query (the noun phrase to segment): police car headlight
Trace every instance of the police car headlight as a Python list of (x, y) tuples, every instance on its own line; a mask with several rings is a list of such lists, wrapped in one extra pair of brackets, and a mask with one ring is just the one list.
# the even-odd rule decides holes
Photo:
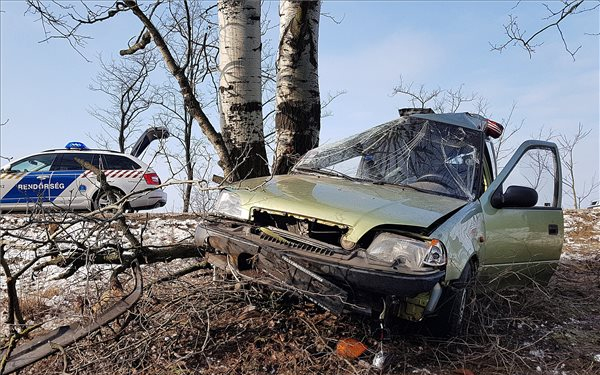
[(435, 239), (427, 241), (422, 241), (391, 233), (380, 233), (373, 241), (366, 251), (368, 258), (390, 264), (390, 265), (401, 264), (413, 269), (419, 269), (425, 266), (432, 266), (436, 267), (445, 265), (447, 261), (446, 251), (443, 245), (439, 240)]
[(222, 190), (219, 195), (215, 208), (215, 213), (236, 218), (245, 220), (249, 220), (249, 210), (245, 209), (241, 206), (241, 203), (239, 195), (233, 192), (225, 190)]

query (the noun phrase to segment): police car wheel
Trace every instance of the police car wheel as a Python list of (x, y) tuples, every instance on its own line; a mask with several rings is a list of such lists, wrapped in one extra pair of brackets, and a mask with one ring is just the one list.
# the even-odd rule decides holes
[[(93, 209), (96, 210), (107, 206), (111, 204), (110, 198), (109, 197), (109, 193), (106, 191), (99, 191), (96, 196), (93, 202)], [(125, 195), (122, 191), (116, 188), (111, 188), (110, 191), (118, 201)]]

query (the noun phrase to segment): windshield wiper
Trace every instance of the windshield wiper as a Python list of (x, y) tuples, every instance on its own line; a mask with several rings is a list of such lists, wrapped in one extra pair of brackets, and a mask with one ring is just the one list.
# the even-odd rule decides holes
[(402, 183), (395, 183), (383, 180), (375, 180), (377, 181), (373, 181), (372, 184), (377, 185), (388, 185), (397, 187), (408, 188), (419, 191), (423, 191), (419, 189), (408, 184)]
[(372, 182), (375, 185), (388, 185), (403, 188), (409, 188), (413, 190), (425, 193), (438, 195), (451, 197), (453, 198), (462, 199), (462, 198), (450, 193), (446, 193), (438, 191), (412, 186), (410, 183), (394, 183), (383, 180), (377, 180)]
[(359, 181), (360, 179), (355, 178), (336, 170), (328, 168), (310, 167), (297, 167), (299, 168), (295, 168), (295, 170), (300, 171), (317, 173), (326, 175), (331, 176), (339, 177), (352, 181)]

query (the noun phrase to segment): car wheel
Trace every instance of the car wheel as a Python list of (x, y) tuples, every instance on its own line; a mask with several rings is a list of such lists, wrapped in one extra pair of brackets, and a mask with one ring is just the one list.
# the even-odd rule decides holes
[(465, 265), (460, 277), (444, 289), (442, 296), (439, 302), (436, 316), (428, 319), (427, 324), (429, 330), (434, 336), (445, 337), (461, 336), (467, 334), (467, 329), (473, 313), (473, 304), (475, 297), (475, 266), (471, 261)]
[(116, 188), (111, 187), (108, 191), (104, 190), (100, 190), (96, 195), (93, 201), (93, 210), (97, 210), (101, 208), (105, 207), (111, 204), (109, 196), (109, 191), (113, 194), (118, 202), (125, 194), (120, 190)]

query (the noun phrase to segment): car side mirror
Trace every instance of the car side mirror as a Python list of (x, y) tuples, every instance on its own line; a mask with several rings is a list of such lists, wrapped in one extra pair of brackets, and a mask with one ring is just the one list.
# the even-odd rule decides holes
[(497, 189), (491, 198), (490, 204), (497, 209), (506, 207), (521, 208), (527, 208), (535, 206), (538, 200), (538, 195), (536, 190), (528, 187), (518, 186), (512, 186), (508, 187), (504, 195), (501, 188)]

